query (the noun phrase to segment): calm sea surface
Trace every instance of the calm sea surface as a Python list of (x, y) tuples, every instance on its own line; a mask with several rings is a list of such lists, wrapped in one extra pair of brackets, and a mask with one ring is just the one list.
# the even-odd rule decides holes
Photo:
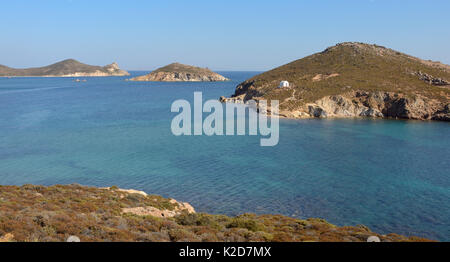
[[(234, 81), (222, 83), (141, 83), (124, 81), (125, 77), (90, 78), (84, 83), (73, 82), (73, 78), (0, 78), (0, 184), (20, 185), (29, 183), (47, 185), (76, 183), (95, 186), (107, 186), (116, 185), (123, 188), (132, 188), (189, 202), (199, 211), (232, 215), (248, 212), (282, 214), (299, 218), (320, 217), (339, 225), (363, 224), (380, 233), (392, 232), (450, 241), (450, 124), (441, 122), (396, 121), (390, 120), (280, 120), (280, 141), (277, 147), (259, 147), (260, 136), (219, 136), (174, 137), (170, 131), (171, 120), (176, 114), (170, 112), (171, 103), (177, 99), (193, 100), (193, 91), (203, 91), (203, 99), (216, 99), (223, 95), (230, 95), (238, 83), (256, 74), (255, 72), (220, 72)], [(146, 72), (132, 72), (139, 75)]]

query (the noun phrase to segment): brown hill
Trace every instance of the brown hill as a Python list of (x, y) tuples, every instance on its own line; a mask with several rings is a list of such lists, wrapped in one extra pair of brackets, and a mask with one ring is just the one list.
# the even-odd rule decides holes
[(94, 66), (81, 63), (73, 59), (69, 59), (47, 66), (43, 67), (23, 69), (16, 69), (0, 65), (0, 76), (25, 76), (48, 77), (61, 77), (94, 76), (125, 76), (130, 74), (125, 71), (120, 69), (116, 63), (111, 64), (103, 67), (99, 66)]
[(205, 81), (209, 82), (214, 81), (227, 81), (228, 79), (206, 68), (202, 68), (178, 63), (172, 63), (172, 64), (159, 68), (147, 75), (143, 76), (136, 77), (131, 79), (131, 81), (156, 81), (173, 82), (182, 81), (197, 82)]
[[(450, 120), (450, 66), (435, 62), (422, 60), (381, 46), (358, 43), (344, 43), (328, 48), (322, 52), (295, 61), (256, 76), (240, 84), (231, 98), (223, 101), (246, 101), (252, 99), (275, 99), (280, 101), (281, 116), (294, 118), (313, 117), (386, 117), (412, 119)], [(290, 83), (289, 87), (277, 88), (283, 79)]]

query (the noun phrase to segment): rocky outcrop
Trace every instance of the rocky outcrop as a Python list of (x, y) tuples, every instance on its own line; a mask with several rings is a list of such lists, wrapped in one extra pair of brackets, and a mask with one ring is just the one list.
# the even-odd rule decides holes
[[(190, 213), (195, 213), (195, 209), (187, 202), (180, 202), (174, 199), (170, 199), (169, 201), (172, 205), (173, 209), (165, 209), (159, 208), (152, 206), (132, 207), (128, 208), (122, 208), (122, 213), (129, 213), (141, 216), (149, 216), (147, 215), (164, 218), (168, 218), (176, 216), (185, 213), (192, 214)], [(148, 198), (148, 194), (143, 191), (140, 191), (132, 189), (122, 189), (118, 188), (117, 191), (122, 192), (129, 194), (138, 194)], [(106, 189), (111, 189), (110, 187)]]
[(324, 74), (318, 74), (311, 79), (313, 80), (311, 81), (316, 82), (324, 80), (328, 80), (327, 79), (339, 76), (339, 74), (335, 73), (331, 74), (322, 75)]
[(342, 118), (357, 117), (392, 118), (405, 119), (450, 121), (450, 104), (446, 104), (437, 100), (420, 96), (410, 97), (390, 92), (373, 92), (357, 91), (333, 96), (328, 96), (318, 100), (313, 103), (309, 103), (298, 109), (292, 111), (288, 110), (280, 111), (280, 116), (291, 118)]
[(141, 216), (151, 216), (165, 218), (176, 217), (174, 216), (180, 215), (184, 213), (189, 213), (187, 214), (195, 213), (195, 209), (188, 203), (184, 202), (179, 202), (171, 198), (170, 203), (174, 204), (175, 206), (173, 210), (163, 209), (156, 208), (152, 206), (137, 207), (129, 208), (123, 208), (122, 211), (124, 213), (129, 213)]
[(104, 68), (110, 75), (119, 76), (126, 76), (130, 75), (127, 71), (120, 69), (120, 68), (116, 62), (113, 62), (113, 63), (104, 67)]
[(133, 81), (150, 81), (173, 82), (209, 82), (222, 81), (226, 81), (228, 80), (224, 77), (218, 74), (210, 75), (198, 74), (194, 74), (182, 72), (157, 72), (157, 73), (146, 76), (137, 77), (130, 80)]
[(0, 236), (0, 243), (3, 242), (12, 242), (14, 239), (14, 235), (10, 233), (8, 233), (2, 236)]
[(214, 72), (206, 68), (201, 68), (182, 64), (178, 63), (174, 63), (167, 66), (158, 69), (154, 71), (147, 75), (136, 77), (129, 80), (134, 81), (151, 81), (174, 82), (205, 82), (226, 81), (230, 80), (221, 75)]
[(426, 73), (423, 73), (420, 71), (415, 74), (420, 77), (419, 78), (419, 79), (428, 83), (435, 86), (446, 86), (450, 85), (450, 82), (447, 81), (441, 78), (437, 78), (430, 75)]
[[(450, 121), (450, 103), (446, 103), (435, 99), (431, 99), (418, 95), (414, 97), (410, 97), (390, 92), (378, 92), (354, 91), (343, 94), (324, 97), (312, 103), (308, 103), (294, 110), (280, 109), (278, 116), (288, 118), (347, 118), (360, 117), (383, 118), (426, 120)], [(246, 96), (247, 95), (243, 94), (238, 96), (227, 98), (222, 96), (219, 100), (224, 103), (247, 103)], [(270, 106), (262, 111), (272, 112)], [(253, 98), (257, 104), (260, 98)]]

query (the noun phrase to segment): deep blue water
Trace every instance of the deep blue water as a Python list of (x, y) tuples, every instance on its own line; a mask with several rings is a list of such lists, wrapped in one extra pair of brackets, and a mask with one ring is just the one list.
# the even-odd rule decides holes
[(280, 141), (277, 147), (259, 147), (260, 137), (238, 136), (195, 136), (174, 137), (170, 130), (171, 119), (177, 114), (170, 112), (171, 102), (181, 98), (192, 100), (194, 91), (202, 91), (204, 99), (212, 99), (231, 94), (238, 83), (257, 73), (249, 72), (221, 72), (234, 81), (222, 83), (141, 83), (124, 81), (125, 77), (91, 78), (85, 83), (75, 83), (72, 78), (0, 78), (0, 184), (42, 184), (46, 185), (77, 183), (85, 185), (104, 186), (116, 185), (123, 188), (132, 188), (189, 202), (199, 211), (232, 215), (245, 212), (276, 213), (302, 218), (320, 217), (339, 225), (365, 224), (379, 233), (393, 232), (408, 235), (416, 235), (439, 240), (450, 240), (450, 124), (441, 122), (396, 121), (392, 120), (280, 120)]

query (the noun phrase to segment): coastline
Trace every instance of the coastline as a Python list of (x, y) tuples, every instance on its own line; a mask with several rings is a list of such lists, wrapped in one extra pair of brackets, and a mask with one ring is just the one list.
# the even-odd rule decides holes
[(73, 184), (72, 185), (38, 186), (33, 185), (13, 186), (0, 186), (0, 201), (3, 218), (0, 222), (0, 242), (29, 242), (65, 241), (71, 236), (75, 236), (84, 241), (187, 241), (226, 242), (231, 241), (248, 242), (320, 242), (324, 241), (351, 242), (390, 242), (427, 242), (433, 240), (412, 236), (402, 236), (394, 233), (386, 234), (378, 234), (363, 225), (337, 227), (320, 218), (298, 219), (280, 215), (267, 215), (245, 214), (234, 217), (197, 213), (190, 204), (154, 195), (149, 195), (145, 192), (131, 189), (121, 189), (115, 186), (104, 188), (89, 187)]
[(35, 76), (0, 76), (0, 78), (5, 78), (9, 79), (16, 78), (65, 78), (84, 77), (120, 77), (129, 76), (129, 74), (127, 75), (122, 74), (114, 75), (107, 75), (109, 74), (101, 75), (85, 75), (79, 74), (81, 75), (53, 75)]
[[(450, 122), (450, 104), (441, 107), (444, 108), (439, 112), (440, 114), (434, 115), (428, 112), (420, 111), (421, 109), (416, 111), (406, 108), (396, 109), (399, 111), (392, 114), (394, 115), (384, 114), (385, 110), (364, 106), (352, 108), (348, 108), (348, 105), (355, 105), (356, 102), (347, 100), (343, 107), (340, 103), (343, 96), (339, 95), (334, 97), (325, 97), (313, 103), (307, 103), (295, 110), (279, 110), (278, 114), (273, 114), (270, 106), (261, 109), (271, 117), (277, 117), (281, 119), (290, 119), (294, 120), (305, 119), (380, 119), (403, 120), (431, 121)], [(246, 101), (244, 101), (242, 97), (223, 97), (223, 96), (218, 99), (221, 103), (227, 104), (226, 103), (247, 105)], [(259, 107), (259, 98), (255, 100)], [(390, 109), (385, 109), (391, 113)], [(407, 100), (405, 104), (409, 104)]]

